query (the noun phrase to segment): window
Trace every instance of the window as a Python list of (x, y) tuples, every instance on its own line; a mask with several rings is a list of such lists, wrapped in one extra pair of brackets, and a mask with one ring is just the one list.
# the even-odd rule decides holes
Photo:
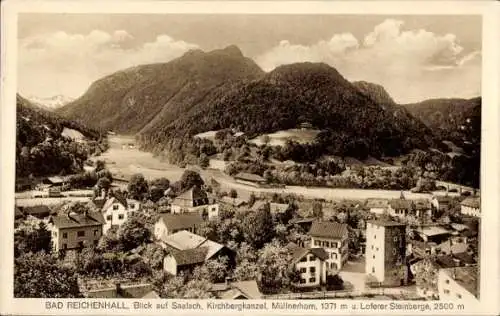
[(135, 204), (133, 203), (132, 202), (129, 206), (129, 208), (134, 209), (135, 209)]
[(301, 283), (299, 284), (305, 284), (306, 282), (307, 281), (303, 278), (301, 278), (299, 282)]
[(119, 205), (118, 204), (114, 204), (113, 206), (113, 210), (118, 210), (119, 209)]
[(85, 235), (85, 231), (78, 231), (77, 234), (78, 237), (84, 237)]
[(63, 245), (63, 249), (67, 249), (67, 244), (64, 243)]
[(448, 280), (447, 278), (445, 281), (446, 284), (449, 284), (450, 282), (449, 278)]
[(398, 237), (396, 236), (393, 238), (394, 242), (397, 242), (398, 241)]
[(97, 236), (98, 234), (98, 230), (94, 230), (94, 236)]
[(331, 254), (331, 259), (337, 259), (337, 254), (333, 252)]
[(395, 256), (397, 253), (397, 249), (394, 248), (392, 251), (392, 252)]
[(375, 259), (375, 255), (373, 255), (373, 259)]
[(123, 220), (124, 219), (124, 215), (123, 214), (119, 214), (118, 217), (119, 220)]
[(320, 246), (320, 241), (316, 240), (314, 242), (315, 247), (316, 246)]
[(375, 273), (375, 269), (376, 268), (372, 267), (372, 273)]
[(66, 239), (68, 235), (67, 234), (65, 231), (63, 234), (62, 234), (64, 239)]
[(450, 292), (448, 289), (444, 289), (444, 293), (447, 294), (451, 293)]
[(315, 277), (311, 277), (309, 280), (309, 283), (315, 283), (316, 282), (316, 278)]
[(301, 262), (306, 262), (307, 261), (307, 257), (303, 257), (300, 261)]
[(315, 261), (316, 259), (313, 255), (309, 255), (308, 257), (308, 261)]
[(375, 238), (373, 239), (376, 239), (376, 235), (372, 236)]
[(462, 298), (462, 295), (457, 293), (457, 298), (460, 299)]
[(112, 216), (110, 215), (109, 214), (106, 218), (107, 221), (111, 221), (112, 220)]
[(332, 268), (330, 269), (336, 269), (334, 270), (338, 269), (338, 267), (336, 263), (331, 263), (330, 267)]
[[(371, 247), (372, 251), (374, 248), (373, 244)], [(378, 251), (378, 248), (377, 249)]]
[(310, 273), (315, 273), (316, 272), (316, 268), (314, 267), (310, 267), (309, 269)]
[(302, 268), (300, 268), (300, 273), (306, 273), (307, 269), (304, 267)]
[(376, 250), (377, 251), (380, 249), (377, 247)]
[(337, 243), (333, 242), (332, 243), (332, 248), (336, 249), (337, 247)]

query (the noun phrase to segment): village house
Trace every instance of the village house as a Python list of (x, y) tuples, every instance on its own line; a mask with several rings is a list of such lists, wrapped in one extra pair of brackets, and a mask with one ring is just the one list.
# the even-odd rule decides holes
[[(104, 204), (101, 209), (103, 215), (105, 220), (105, 224), (103, 227), (103, 232), (105, 233), (111, 228), (119, 228), (122, 224), (126, 222), (130, 215), (134, 212), (138, 212), (140, 209), (140, 202), (136, 200), (132, 199), (126, 199), (122, 194), (116, 193), (112, 193), (112, 196), (105, 200)], [(96, 202), (93, 203), (97, 206)]]
[(399, 198), (401, 199), (393, 199), (389, 201), (389, 205), (388, 212), (390, 216), (399, 217), (399, 218), (403, 218), (411, 214), (410, 212), (412, 208), (412, 204), (410, 200), (407, 200), (403, 198)]
[(389, 204), (388, 200), (384, 199), (367, 199), (366, 206), (366, 207), (371, 213), (379, 215), (385, 214), (388, 210), (389, 206)]
[(262, 299), (263, 296), (258, 287), (256, 280), (240, 281), (234, 281), (227, 279), (222, 283), (216, 283), (212, 285), (210, 292), (212, 292), (217, 298), (222, 299), (230, 300), (239, 299)]
[(449, 210), (449, 208), (452, 202), (452, 198), (450, 196), (446, 195), (436, 195), (432, 197), (431, 202), (432, 206), (437, 210), (441, 212), (443, 212)]
[(241, 172), (234, 176), (234, 180), (235, 179), (237, 183), (243, 184), (255, 187), (261, 187), (266, 185), (268, 181), (264, 178), (260, 176), (255, 174), (245, 173)]
[(102, 213), (98, 212), (85, 212), (81, 214), (78, 214), (74, 212), (68, 212), (68, 214), (52, 216), (49, 221), (54, 251), (76, 249), (86, 247), (86, 246), (97, 245), (99, 240), (103, 234), (103, 226), (105, 222)]
[(469, 267), (457, 267), (441, 269), (439, 270), (438, 279), (438, 285), (439, 299), (443, 301), (453, 301), (462, 300), (468, 302), (472, 302), (477, 301), (479, 297), (478, 274), (478, 266), (471, 266)]
[(307, 218), (294, 218), (289, 221), (289, 224), (292, 225), (296, 225), (300, 227), (303, 231), (308, 232), (309, 232), (313, 222), (314, 222), (318, 219), (314, 217), (309, 217)]
[(164, 237), (178, 232), (184, 230), (188, 231), (192, 233), (196, 233), (201, 225), (204, 221), (201, 214), (197, 212), (193, 212), (194, 213), (174, 214), (169, 213), (161, 214), (154, 227), (154, 235), (157, 240), (162, 240)]
[(329, 257), (328, 253), (322, 248), (309, 248), (297, 247), (291, 251), (293, 251), (292, 256), (293, 260), (292, 261), (293, 268), (299, 273), (299, 281), (294, 283), (294, 286), (302, 288), (305, 287), (321, 287), (322, 285), (326, 285), (328, 272), (330, 271), (327, 261)]
[(197, 212), (201, 213), (209, 219), (217, 217), (219, 212), (219, 205), (210, 199), (207, 194), (204, 190), (197, 186), (193, 186), (193, 187), (178, 196), (172, 201), (171, 206), (171, 211), (173, 214), (177, 214)]
[(229, 266), (234, 266), (234, 258), (235, 254), (228, 248), (220, 244), (203, 237), (184, 230), (171, 235), (165, 236), (160, 240), (160, 244), (166, 249), (168, 253), (164, 260), (164, 270), (172, 275), (176, 275), (181, 271), (190, 271), (196, 266), (202, 264), (206, 261), (212, 259), (216, 259), (223, 256), (227, 257)]
[(476, 217), (480, 217), (480, 198), (478, 197), (470, 197), (468, 198), (467, 198), (461, 202), (461, 213), (464, 215)]
[(420, 226), (413, 230), (414, 236), (415, 238), (425, 242), (434, 242), (438, 244), (449, 239), (451, 235), (451, 231), (448, 230), (440, 226), (435, 225), (429, 226)]
[(245, 205), (248, 204), (246, 200), (238, 198), (234, 198), (227, 196), (223, 196), (220, 201), (225, 204), (231, 206), (236, 207), (240, 207)]
[(366, 258), (365, 269), (368, 281), (370, 283), (377, 283), (381, 285), (386, 285), (395, 286), (406, 285), (408, 280), (408, 272), (406, 268), (406, 225), (392, 221), (372, 220), (367, 222), (366, 237)]
[(348, 259), (348, 225), (335, 222), (317, 221), (312, 224), (309, 233), (311, 237), (311, 247), (322, 247), (327, 254), (326, 262), (330, 270), (335, 271), (341, 270)]

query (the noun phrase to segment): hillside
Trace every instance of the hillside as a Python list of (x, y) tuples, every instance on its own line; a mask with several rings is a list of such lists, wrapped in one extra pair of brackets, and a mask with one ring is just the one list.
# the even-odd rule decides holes
[(171, 139), (171, 145), (164, 146), (160, 145), (160, 149), (170, 149), (179, 138), (186, 141), (193, 135), (209, 130), (218, 130), (230, 127), (243, 132), (250, 138), (262, 134), (295, 128), (303, 122), (309, 122), (315, 129), (325, 130), (317, 136), (317, 150), (326, 150), (329, 154), (346, 155), (363, 158), (370, 154), (376, 157), (398, 155), (412, 148), (426, 148), (432, 140), (432, 135), (418, 129), (419, 125), (408, 121), (409, 117), (405, 115), (396, 115), (391, 111), (384, 110), (379, 104), (348, 81), (332, 67), (322, 63), (299, 63), (279, 67), (257, 80), (225, 91), (223, 95), (205, 100), (203, 107), (196, 107), (171, 123), (160, 126), (156, 129), (142, 132), (140, 140), (146, 149), (153, 149), (158, 146), (157, 140)]
[[(421, 120), (425, 124), (434, 131), (434, 133), (444, 140), (461, 141), (461, 126), (467, 123), (467, 119), (480, 119), (481, 109), (481, 97), (469, 99), (432, 99), (417, 103), (409, 104), (404, 105), (413, 115)], [(480, 137), (478, 134), (474, 137)], [(480, 132), (480, 129), (476, 132)]]
[(40, 98), (33, 96), (32, 96), (28, 98), (31, 103), (39, 106), (45, 109), (52, 111), (61, 107), (73, 101), (73, 99), (69, 97), (67, 97), (63, 95), (56, 95), (51, 97), (45, 98)]
[[(72, 173), (81, 171), (84, 161), (92, 154), (103, 149), (104, 144), (99, 142), (99, 134), (95, 131), (85, 127), (75, 122), (70, 121), (55, 114), (39, 107), (17, 94), (16, 105), (17, 109), (16, 122), (16, 175), (21, 176), (26, 176), (31, 174), (36, 176), (43, 175), (51, 175), (63, 173)], [(87, 138), (87, 142), (82, 143), (78, 143), (67, 137), (63, 136), (63, 131), (68, 129), (77, 131)]]
[(126, 134), (134, 134), (142, 130), (147, 131), (170, 123), (178, 117), (206, 99), (210, 95), (226, 86), (242, 81), (254, 80), (263, 74), (262, 70), (250, 59), (244, 57), (239, 49), (233, 45), (223, 49), (206, 52), (199, 50), (193, 50), (168, 63), (144, 65), (135, 67), (114, 73), (95, 82), (82, 97), (56, 111), (69, 118), (81, 120), (93, 128), (111, 130)]

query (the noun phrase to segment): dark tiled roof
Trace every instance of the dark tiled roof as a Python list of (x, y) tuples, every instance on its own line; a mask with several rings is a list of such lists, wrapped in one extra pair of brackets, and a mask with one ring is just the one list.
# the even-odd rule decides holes
[(173, 200), (172, 204), (189, 207), (197, 205), (203, 205), (208, 204), (208, 195), (204, 190), (197, 186), (193, 186), (193, 187), (179, 195)]
[(369, 208), (384, 208), (388, 207), (389, 204), (387, 200), (383, 199), (368, 199), (366, 203), (366, 207)]
[(255, 174), (245, 173), (241, 172), (243, 173), (239, 173), (233, 177), (236, 179), (239, 179), (247, 181), (256, 182), (267, 182), (265, 181), (267, 180), (260, 176)]
[(330, 222), (325, 221), (321, 222), (313, 222), (310, 230), (309, 234), (314, 237), (318, 237), (335, 238), (340, 239), (347, 234), (347, 225), (335, 222)]
[(175, 259), (178, 266), (186, 265), (197, 264), (204, 262), (206, 258), (208, 251), (208, 247), (201, 247), (197, 248), (175, 251), (170, 252)]
[(411, 209), (411, 201), (403, 199), (392, 199), (389, 203), (390, 206), (394, 209), (404, 209), (408, 210)]
[(113, 197), (121, 204), (126, 208), (127, 206), (127, 202), (126, 197), (122, 194), (118, 192), (112, 192), (111, 195)]
[(29, 215), (36, 216), (34, 217), (40, 216), (44, 216), (42, 217), (48, 216), (52, 213), (53, 213), (49, 207), (45, 205), (37, 205), (39, 206), (34, 206), (24, 207), (23, 210), (24, 214)]
[(309, 248), (297, 247), (292, 250), (292, 262), (295, 263), (301, 259), (306, 255), (310, 253), (314, 255), (322, 260), (324, 260), (328, 259), (328, 255), (323, 248)]
[(413, 200), (413, 205), (414, 205), (416, 210), (427, 210), (431, 208), (431, 204), (429, 200), (425, 199), (416, 199), (418, 200)]
[(370, 223), (379, 226), (404, 226), (406, 225), (395, 221), (385, 220), (368, 220), (367, 223)]
[(191, 228), (191, 227), (201, 225), (203, 221), (201, 214), (198, 212), (193, 212), (191, 213), (173, 214), (167, 213), (169, 214), (161, 214), (160, 218), (164, 223), (168, 230), (179, 230)]
[(56, 227), (59, 228), (84, 227), (89, 226), (99, 226), (105, 223), (102, 213), (98, 212), (89, 212), (87, 215), (83, 214), (68, 214), (53, 216), (51, 220)]
[(471, 197), (467, 198), (461, 202), (461, 205), (474, 208), (480, 208), (480, 199), (476, 197)]
[(102, 209), (106, 201), (106, 199), (104, 198), (99, 197), (92, 200), (92, 201), (94, 205), (95, 205), (98, 210)]

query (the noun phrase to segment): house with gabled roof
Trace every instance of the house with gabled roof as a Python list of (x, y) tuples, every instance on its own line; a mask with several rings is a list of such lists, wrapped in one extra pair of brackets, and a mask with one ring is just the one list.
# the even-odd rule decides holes
[(184, 230), (171, 235), (165, 236), (159, 241), (161, 245), (167, 249), (167, 255), (164, 259), (164, 270), (173, 275), (177, 275), (180, 271), (187, 270), (192, 270), (195, 266), (203, 264), (206, 260), (214, 259), (225, 256), (228, 258), (230, 266), (234, 265), (234, 252), (223, 245), (206, 238)]
[(309, 233), (311, 240), (311, 247), (322, 247), (329, 257), (326, 260), (329, 269), (334, 270), (341, 270), (343, 266), (348, 260), (348, 229), (347, 225), (336, 222), (322, 221), (317, 221), (312, 223)]
[(208, 196), (207, 192), (198, 186), (194, 186), (189, 189), (178, 196), (172, 201), (171, 206), (171, 211), (173, 214), (177, 214), (197, 212), (201, 213), (209, 219), (217, 217), (219, 212), (219, 205)]
[(328, 272), (331, 270), (327, 261), (329, 258), (329, 254), (322, 248), (317, 247), (315, 248), (310, 248), (296, 247), (292, 249), (292, 268), (298, 273), (299, 280), (293, 284), (297, 287), (319, 287), (326, 284)]
[(196, 212), (191, 213), (175, 214), (167, 213), (161, 214), (154, 226), (154, 235), (156, 240), (163, 240), (167, 236), (178, 232), (184, 230), (188, 231), (192, 233), (196, 233), (204, 221), (202, 214)]
[(259, 187), (264, 186), (267, 184), (267, 180), (259, 175), (255, 174), (241, 172), (234, 176), (234, 178), (237, 183), (243, 184), (255, 187)]
[(367, 199), (366, 204), (366, 208), (368, 208), (370, 212), (376, 214), (380, 215), (385, 213), (387, 212), (389, 207), (389, 203), (387, 199), (381, 199), (374, 198), (370, 199)]
[(103, 226), (105, 223), (103, 216), (101, 212), (86, 212), (79, 214), (73, 212), (69, 212), (66, 214), (51, 216), (49, 220), (49, 227), (51, 231), (52, 240), (52, 244), (55, 251), (64, 250), (76, 249), (98, 244), (99, 240), (103, 234)]
[(217, 297), (221, 299), (233, 300), (234, 299), (262, 299), (263, 296), (258, 287), (256, 280), (238, 281), (231, 281), (227, 280), (223, 283), (218, 283), (212, 284), (211, 291)]
[(127, 221), (130, 215), (134, 212), (138, 212), (140, 209), (140, 202), (136, 200), (132, 199), (128, 199), (120, 193), (114, 191), (110, 196), (110, 197), (102, 201), (102, 199), (94, 199), (94, 203), (96, 207), (101, 204), (103, 205), (100, 209), (103, 215), (105, 220), (105, 224), (103, 227), (103, 232), (105, 233), (111, 228), (117, 228)]
[(477, 265), (473, 266), (465, 267), (455, 267), (440, 269), (438, 275), (438, 285), (439, 299), (445, 301), (454, 301), (477, 302), (479, 297), (479, 269)]

